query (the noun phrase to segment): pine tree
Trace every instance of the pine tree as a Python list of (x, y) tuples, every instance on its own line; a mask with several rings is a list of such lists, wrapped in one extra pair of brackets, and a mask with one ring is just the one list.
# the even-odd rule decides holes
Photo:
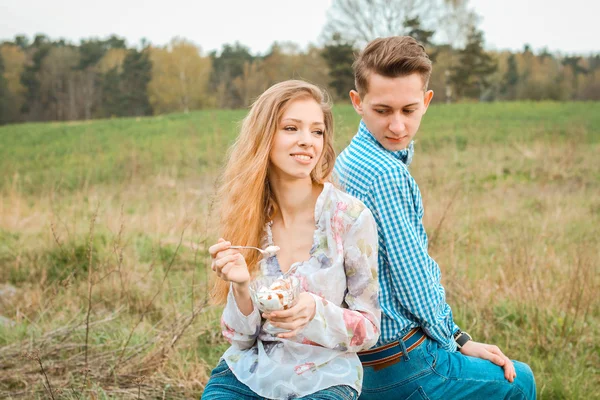
[(459, 52), (459, 59), (457, 65), (452, 70), (450, 79), (458, 97), (467, 97), (471, 98), (482, 99), (489, 84), (487, 78), (497, 69), (497, 65), (490, 55), (486, 53), (483, 47), (484, 40), (482, 32), (471, 26), (466, 47)]
[(209, 82), (209, 86), (215, 93), (219, 93), (219, 97), (216, 104), (221, 107), (232, 108), (240, 107), (245, 105), (242, 96), (233, 84), (235, 79), (243, 76), (245, 65), (252, 62), (254, 58), (250, 53), (248, 48), (237, 42), (233, 45), (225, 44), (219, 56), (214, 50), (211, 54), (213, 68)]
[(507, 70), (502, 79), (501, 87), (500, 92), (506, 100), (514, 100), (516, 97), (516, 89), (519, 82), (519, 77), (515, 55), (511, 53), (507, 61)]
[(123, 104), (125, 99), (122, 94), (121, 85), (121, 77), (118, 70), (118, 67), (114, 67), (102, 75), (99, 80), (101, 89), (101, 104), (100, 117), (110, 117), (127, 115), (127, 104)]
[(152, 65), (146, 50), (140, 51), (133, 49), (128, 52), (123, 63), (123, 71), (121, 75), (122, 91), (121, 101), (127, 108), (122, 115), (135, 116), (143, 116), (152, 115), (152, 108), (149, 101), (148, 94), (148, 85), (151, 79)]
[(354, 87), (354, 75), (352, 67), (354, 59), (354, 48), (352, 44), (343, 40), (339, 34), (334, 34), (329, 44), (325, 45), (321, 54), (325, 60), (329, 68), (329, 75), (330, 79), (329, 84), (335, 91), (339, 98), (345, 98), (350, 89)]
[(4, 76), (5, 71), (3, 58), (0, 53), (0, 125), (2, 125), (10, 122), (10, 114), (9, 105), (11, 94), (8, 89), (8, 85), (6, 80)]
[(42, 118), (45, 105), (41, 103), (41, 85), (38, 76), (43, 61), (50, 51), (51, 47), (51, 43), (43, 39), (44, 35), (37, 35), (29, 50), (33, 52), (32, 63), (25, 67), (21, 75), (21, 82), (25, 89), (25, 101), (21, 111), (25, 114), (29, 114), (27, 118), (31, 120), (38, 120)]
[(404, 23), (405, 28), (408, 30), (407, 35), (412, 37), (415, 39), (425, 47), (433, 45), (432, 38), (435, 33), (434, 31), (424, 29), (421, 25), (421, 22), (419, 16), (412, 18), (407, 18)]

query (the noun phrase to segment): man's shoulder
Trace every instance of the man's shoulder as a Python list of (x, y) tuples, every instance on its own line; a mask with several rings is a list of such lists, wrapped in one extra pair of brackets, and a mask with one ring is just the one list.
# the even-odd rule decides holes
[(335, 165), (335, 172), (341, 186), (361, 186), (363, 190), (367, 190), (375, 183), (383, 179), (391, 179), (402, 180), (411, 178), (410, 173), (406, 165), (386, 152), (369, 143), (360, 142), (353, 140), (340, 154), (337, 159)]

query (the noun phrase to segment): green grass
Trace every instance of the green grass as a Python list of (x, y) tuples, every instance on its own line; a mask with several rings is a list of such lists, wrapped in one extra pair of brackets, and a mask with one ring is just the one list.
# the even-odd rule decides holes
[[(65, 390), (60, 398), (135, 398), (163, 398), (198, 398), (208, 375), (227, 346), (219, 330), (220, 307), (205, 306), (171, 348), (169, 344), (176, 332), (208, 295), (206, 246), (216, 238), (218, 227), (212, 204), (215, 178), (246, 111), (205, 111), (148, 118), (0, 126), (0, 284), (14, 284), (18, 294), (0, 301), (0, 314), (16, 322), (0, 330), (0, 398), (46, 398), (37, 364), (17, 356), (21, 350), (39, 349), (53, 386)], [(480, 341), (497, 344), (509, 357), (529, 363), (536, 376), (540, 399), (600, 399), (600, 305), (596, 298), (600, 288), (600, 161), (600, 103), (508, 103), (432, 105), (417, 136), (416, 156), (410, 170), (421, 188), (425, 209), (424, 223), (430, 238), (430, 252), (442, 269), (444, 286), (457, 323)], [(89, 356), (104, 360), (101, 368), (115, 366), (122, 351), (131, 360), (110, 380), (96, 370), (85, 383), (82, 371), (85, 337), (85, 322), (90, 299), (92, 304), (88, 344)], [(352, 138), (359, 120), (350, 105), (335, 105), (336, 150), (341, 150)], [(162, 365), (153, 364), (154, 356), (169, 348)], [(134, 377), (145, 376), (145, 384), (135, 384)], [(69, 327), (69, 334), (49, 335)], [(92, 215), (96, 215), (92, 238), (90, 232)]]
[[(136, 118), (64, 123), (34, 123), (0, 127), (0, 169), (3, 173), (0, 190), (15, 185), (23, 192), (34, 194), (57, 189), (79, 190), (86, 185), (111, 184), (146, 178), (162, 173), (181, 178), (215, 170), (223, 160), (228, 146), (237, 134), (239, 123), (245, 114), (244, 110), (228, 111), (209, 110), (147, 118)], [(536, 140), (548, 140), (559, 146), (574, 139), (582, 143), (593, 144), (600, 142), (600, 103), (528, 103), (517, 102), (455, 105), (431, 105), (417, 138), (421, 151), (450, 150), (466, 151), (471, 146), (532, 142)], [(335, 109), (336, 147), (339, 151), (347, 144), (355, 131), (359, 119), (350, 105), (337, 105)]]

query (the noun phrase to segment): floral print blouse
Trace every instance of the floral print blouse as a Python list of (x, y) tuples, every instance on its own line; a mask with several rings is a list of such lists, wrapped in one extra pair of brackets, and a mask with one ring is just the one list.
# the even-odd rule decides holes
[[(377, 229), (372, 213), (360, 201), (326, 183), (316, 203), (315, 212), (316, 227), (309, 259), (292, 265), (294, 275), (300, 280), (302, 289), (314, 297), (316, 305), (315, 317), (297, 336), (289, 339), (281, 339), (264, 331), (265, 322), (256, 306), (250, 315), (245, 316), (239, 311), (231, 289), (221, 319), (224, 337), (232, 344), (222, 357), (240, 382), (244, 383), (259, 396), (271, 399), (289, 399), (305, 396), (335, 385), (348, 385), (361, 393), (363, 369), (356, 353), (371, 348), (379, 339), (380, 313), (378, 304), (377, 255)], [(276, 255), (260, 261), (260, 275), (280, 275), (281, 271)], [(263, 248), (274, 244), (272, 240), (271, 224), (266, 224)]]

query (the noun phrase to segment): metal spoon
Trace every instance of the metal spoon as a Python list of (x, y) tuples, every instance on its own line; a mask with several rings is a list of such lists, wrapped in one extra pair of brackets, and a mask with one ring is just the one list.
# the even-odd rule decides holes
[(265, 249), (264, 250), (256, 247), (250, 246), (230, 246), (230, 248), (235, 249), (254, 249), (258, 251), (264, 256), (271, 256), (275, 255), (279, 248), (278, 246), (269, 246)]
[[(280, 249), (278, 246), (269, 246), (265, 249), (264, 250), (256, 247), (250, 246), (237, 246), (233, 245), (235, 246), (231, 246), (228, 248), (237, 249), (253, 249), (258, 251), (264, 256), (272, 256), (276, 254)], [(282, 276), (283, 278), (287, 277), (290, 273), (296, 270), (296, 267), (292, 268), (289, 268)]]

